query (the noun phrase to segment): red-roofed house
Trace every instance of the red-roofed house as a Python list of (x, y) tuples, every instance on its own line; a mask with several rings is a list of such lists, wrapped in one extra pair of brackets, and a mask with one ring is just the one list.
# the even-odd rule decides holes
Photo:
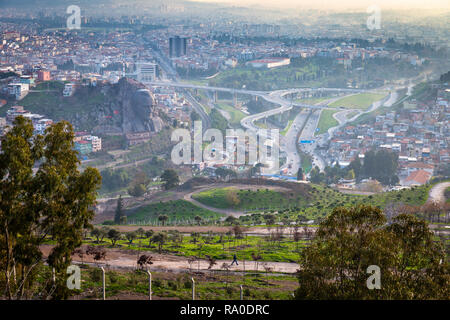
[(403, 181), (403, 185), (407, 186), (422, 185), (427, 183), (431, 177), (433, 175), (428, 172), (424, 170), (418, 170), (413, 172)]

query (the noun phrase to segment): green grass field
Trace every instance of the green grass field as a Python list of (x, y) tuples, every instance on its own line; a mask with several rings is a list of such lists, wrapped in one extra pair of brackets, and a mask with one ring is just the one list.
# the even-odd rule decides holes
[(363, 93), (359, 94), (353, 95), (337, 100), (329, 105), (331, 107), (342, 107), (350, 109), (360, 109), (365, 110), (369, 108), (374, 102), (381, 100), (385, 96), (384, 94), (370, 93)]
[(318, 97), (316, 98), (297, 99), (293, 102), (305, 104), (309, 104), (314, 105), (327, 100), (331, 98), (329, 97)]
[[(193, 196), (196, 200), (209, 206), (223, 209), (228, 208), (246, 210), (253, 212), (263, 212), (278, 211), (277, 218), (279, 222), (286, 218), (294, 221), (300, 216), (310, 219), (322, 218), (329, 214), (335, 207), (345, 207), (349, 208), (359, 205), (368, 204), (382, 208), (391, 203), (399, 203), (416, 206), (423, 205), (427, 199), (429, 190), (432, 185), (426, 185), (409, 189), (381, 193), (368, 196), (364, 195), (350, 194), (345, 194), (328, 187), (317, 185), (312, 185), (313, 187), (309, 195), (309, 200), (303, 196), (290, 192), (284, 192), (269, 190), (262, 188), (258, 191), (238, 190), (231, 188), (218, 188), (198, 193)], [(237, 194), (239, 201), (233, 201), (229, 195), (230, 191)], [(251, 224), (252, 220), (248, 216), (239, 218), (244, 222)]]
[[(252, 253), (258, 253), (261, 257), (261, 261), (284, 262), (297, 262), (302, 248), (307, 244), (307, 240), (300, 240), (296, 243), (293, 238), (284, 234), (279, 241), (275, 241), (269, 237), (251, 236), (235, 237), (234, 234), (210, 234), (182, 236), (180, 241), (173, 240), (169, 231), (168, 239), (162, 247), (162, 253), (186, 257), (199, 257), (203, 259), (207, 256), (219, 260), (231, 260), (235, 252), (240, 260), (252, 261)], [(140, 251), (158, 253), (158, 244), (150, 242), (148, 238), (137, 238), (131, 243), (125, 239), (118, 240), (114, 247), (126, 250)], [(105, 246), (111, 249), (112, 245), (110, 240), (105, 238), (103, 242), (97, 243), (95, 239), (91, 237), (91, 240), (85, 240), (84, 244)], [(53, 244), (50, 240), (48, 244)]]
[(127, 213), (129, 223), (138, 223), (156, 224), (158, 220), (158, 216), (163, 214), (168, 216), (167, 223), (188, 223), (195, 224), (194, 220), (195, 216), (200, 216), (204, 220), (216, 220), (222, 217), (223, 215), (196, 206), (190, 202), (183, 200), (173, 200), (173, 201), (154, 203), (130, 210)]
[[(262, 188), (257, 191), (242, 189), (230, 188), (216, 188), (193, 195), (194, 199), (204, 204), (217, 208), (231, 208), (245, 210), (255, 210), (263, 208), (284, 208), (293, 207), (297, 205), (306, 205), (306, 199), (300, 196), (296, 196), (292, 193), (285, 193)], [(233, 200), (231, 194), (236, 194), (239, 200), (237, 201)]]
[(289, 120), (287, 125), (286, 126), (280, 133), (280, 135), (281, 133), (284, 137), (286, 134), (289, 130), (293, 123), (293, 120)]
[(349, 113), (345, 116), (347, 117), (345, 118), (350, 119), (352, 118), (358, 114), (358, 111), (353, 111)]
[[(243, 293), (245, 300), (287, 300), (291, 297), (291, 293), (298, 287), (298, 278), (294, 275), (275, 275), (260, 273), (247, 274), (243, 277), (237, 274), (221, 272), (210, 272), (203, 274), (160, 272), (152, 271), (152, 292), (153, 299), (175, 299), (188, 300), (192, 299), (191, 276), (195, 279), (196, 300), (240, 300), (240, 294), (239, 286), (243, 285), (244, 291)], [(107, 269), (105, 275), (106, 290), (105, 291), (106, 299), (148, 299), (148, 274), (144, 271), (138, 270), (132, 271)], [(81, 278), (82, 284), (80, 289), (71, 291), (78, 299), (87, 300), (102, 299), (102, 273), (100, 269), (86, 265), (81, 265)], [(51, 271), (46, 265), (39, 270), (40, 285), (43, 286), (45, 279), (51, 278)], [(195, 264), (193, 264), (193, 271), (195, 271)]]
[[(42, 92), (31, 92), (21, 100), (19, 104), (29, 111), (33, 113), (41, 114), (49, 117), (56, 121), (64, 119), (72, 122), (77, 117), (82, 114), (87, 114), (99, 106), (107, 102), (110, 97), (105, 96), (101, 91), (90, 88), (81, 87), (77, 89), (73, 96), (69, 97), (63, 97), (62, 92), (64, 88), (64, 83), (57, 81), (49, 81), (38, 84), (33, 90)], [(79, 131), (86, 130), (90, 131), (96, 124), (96, 120), (92, 117), (86, 117), (85, 121), (79, 121), (77, 128)], [(3, 107), (0, 112), (0, 116), (5, 113), (7, 108)]]
[(232, 106), (229, 101), (221, 101), (216, 104), (218, 108), (222, 110), (227, 112), (230, 116), (229, 123), (234, 127), (240, 126), (240, 122), (243, 118), (247, 116), (246, 114)]
[(339, 112), (337, 110), (333, 110), (325, 109), (326, 110), (322, 110), (318, 125), (318, 127), (319, 131), (315, 131), (315, 135), (318, 135), (327, 132), (329, 128), (339, 125), (338, 121), (332, 116), (337, 112)]

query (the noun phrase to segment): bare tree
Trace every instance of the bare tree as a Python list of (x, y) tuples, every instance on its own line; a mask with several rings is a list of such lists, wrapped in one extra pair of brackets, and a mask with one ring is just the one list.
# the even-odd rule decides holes
[(105, 249), (101, 247), (89, 246), (86, 250), (86, 255), (90, 255), (92, 256), (94, 261), (98, 264), (100, 260), (104, 260), (106, 257), (106, 253)]
[(208, 269), (209, 271), (210, 269), (212, 274), (212, 267), (217, 264), (216, 259), (215, 259), (208, 255), (206, 255), (207, 260), (209, 264)]
[(153, 257), (148, 255), (146, 255), (144, 254), (139, 257), (137, 261), (137, 265), (139, 266), (141, 270), (145, 270), (147, 266), (152, 265), (153, 263), (152, 261)]
[(196, 257), (192, 256), (190, 256), (189, 258), (188, 256), (189, 269), (190, 273), (192, 268), (192, 263), (194, 263), (197, 259)]
[(267, 263), (265, 263), (264, 262), (263, 267), (266, 273), (266, 281), (269, 285), (268, 277), (268, 273), (272, 271), (273, 269), (273, 267), (269, 267)]
[(228, 287), (229, 270), (231, 267), (232, 266), (226, 263), (223, 263), (222, 265), (222, 269), (225, 269), (226, 271), (227, 280), (226, 281), (226, 286)]
[(252, 256), (252, 260), (255, 261), (255, 268), (257, 272), (258, 270), (258, 261), (262, 259), (261, 255), (259, 254), (252, 253), (251, 256)]
[(78, 255), (78, 257), (80, 257), (82, 265), (83, 263), (84, 265), (83, 259), (86, 252), (81, 247), (76, 249), (72, 252), (72, 255)]

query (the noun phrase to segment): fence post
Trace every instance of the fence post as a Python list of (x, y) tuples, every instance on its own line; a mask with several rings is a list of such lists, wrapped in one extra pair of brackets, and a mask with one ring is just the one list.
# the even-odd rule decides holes
[(106, 295), (105, 291), (106, 293), (105, 288), (106, 286), (105, 281), (106, 283), (105, 278), (105, 270), (102, 266), (101, 268), (102, 272), (102, 276), (103, 290), (103, 300), (106, 300)]
[(194, 278), (191, 278), (192, 284), (192, 300), (195, 300), (195, 282)]
[(149, 277), (149, 300), (152, 300), (152, 276), (149, 270), (147, 270), (147, 273)]

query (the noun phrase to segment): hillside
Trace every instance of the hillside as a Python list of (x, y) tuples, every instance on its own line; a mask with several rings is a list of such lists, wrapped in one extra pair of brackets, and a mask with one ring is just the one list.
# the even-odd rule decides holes
[[(92, 131), (97, 134), (108, 133), (130, 133), (148, 131), (159, 131), (162, 125), (162, 120), (154, 114), (154, 101), (152, 97), (142, 84), (130, 79), (123, 78), (116, 84), (99, 84), (95, 86), (79, 86), (71, 97), (63, 97), (62, 92), (64, 88), (64, 82), (50, 81), (39, 84), (23, 99), (15, 104), (21, 105), (31, 112), (45, 115), (55, 121), (64, 120), (71, 122), (77, 131)], [(1, 112), (5, 113), (7, 108), (2, 108)]]

